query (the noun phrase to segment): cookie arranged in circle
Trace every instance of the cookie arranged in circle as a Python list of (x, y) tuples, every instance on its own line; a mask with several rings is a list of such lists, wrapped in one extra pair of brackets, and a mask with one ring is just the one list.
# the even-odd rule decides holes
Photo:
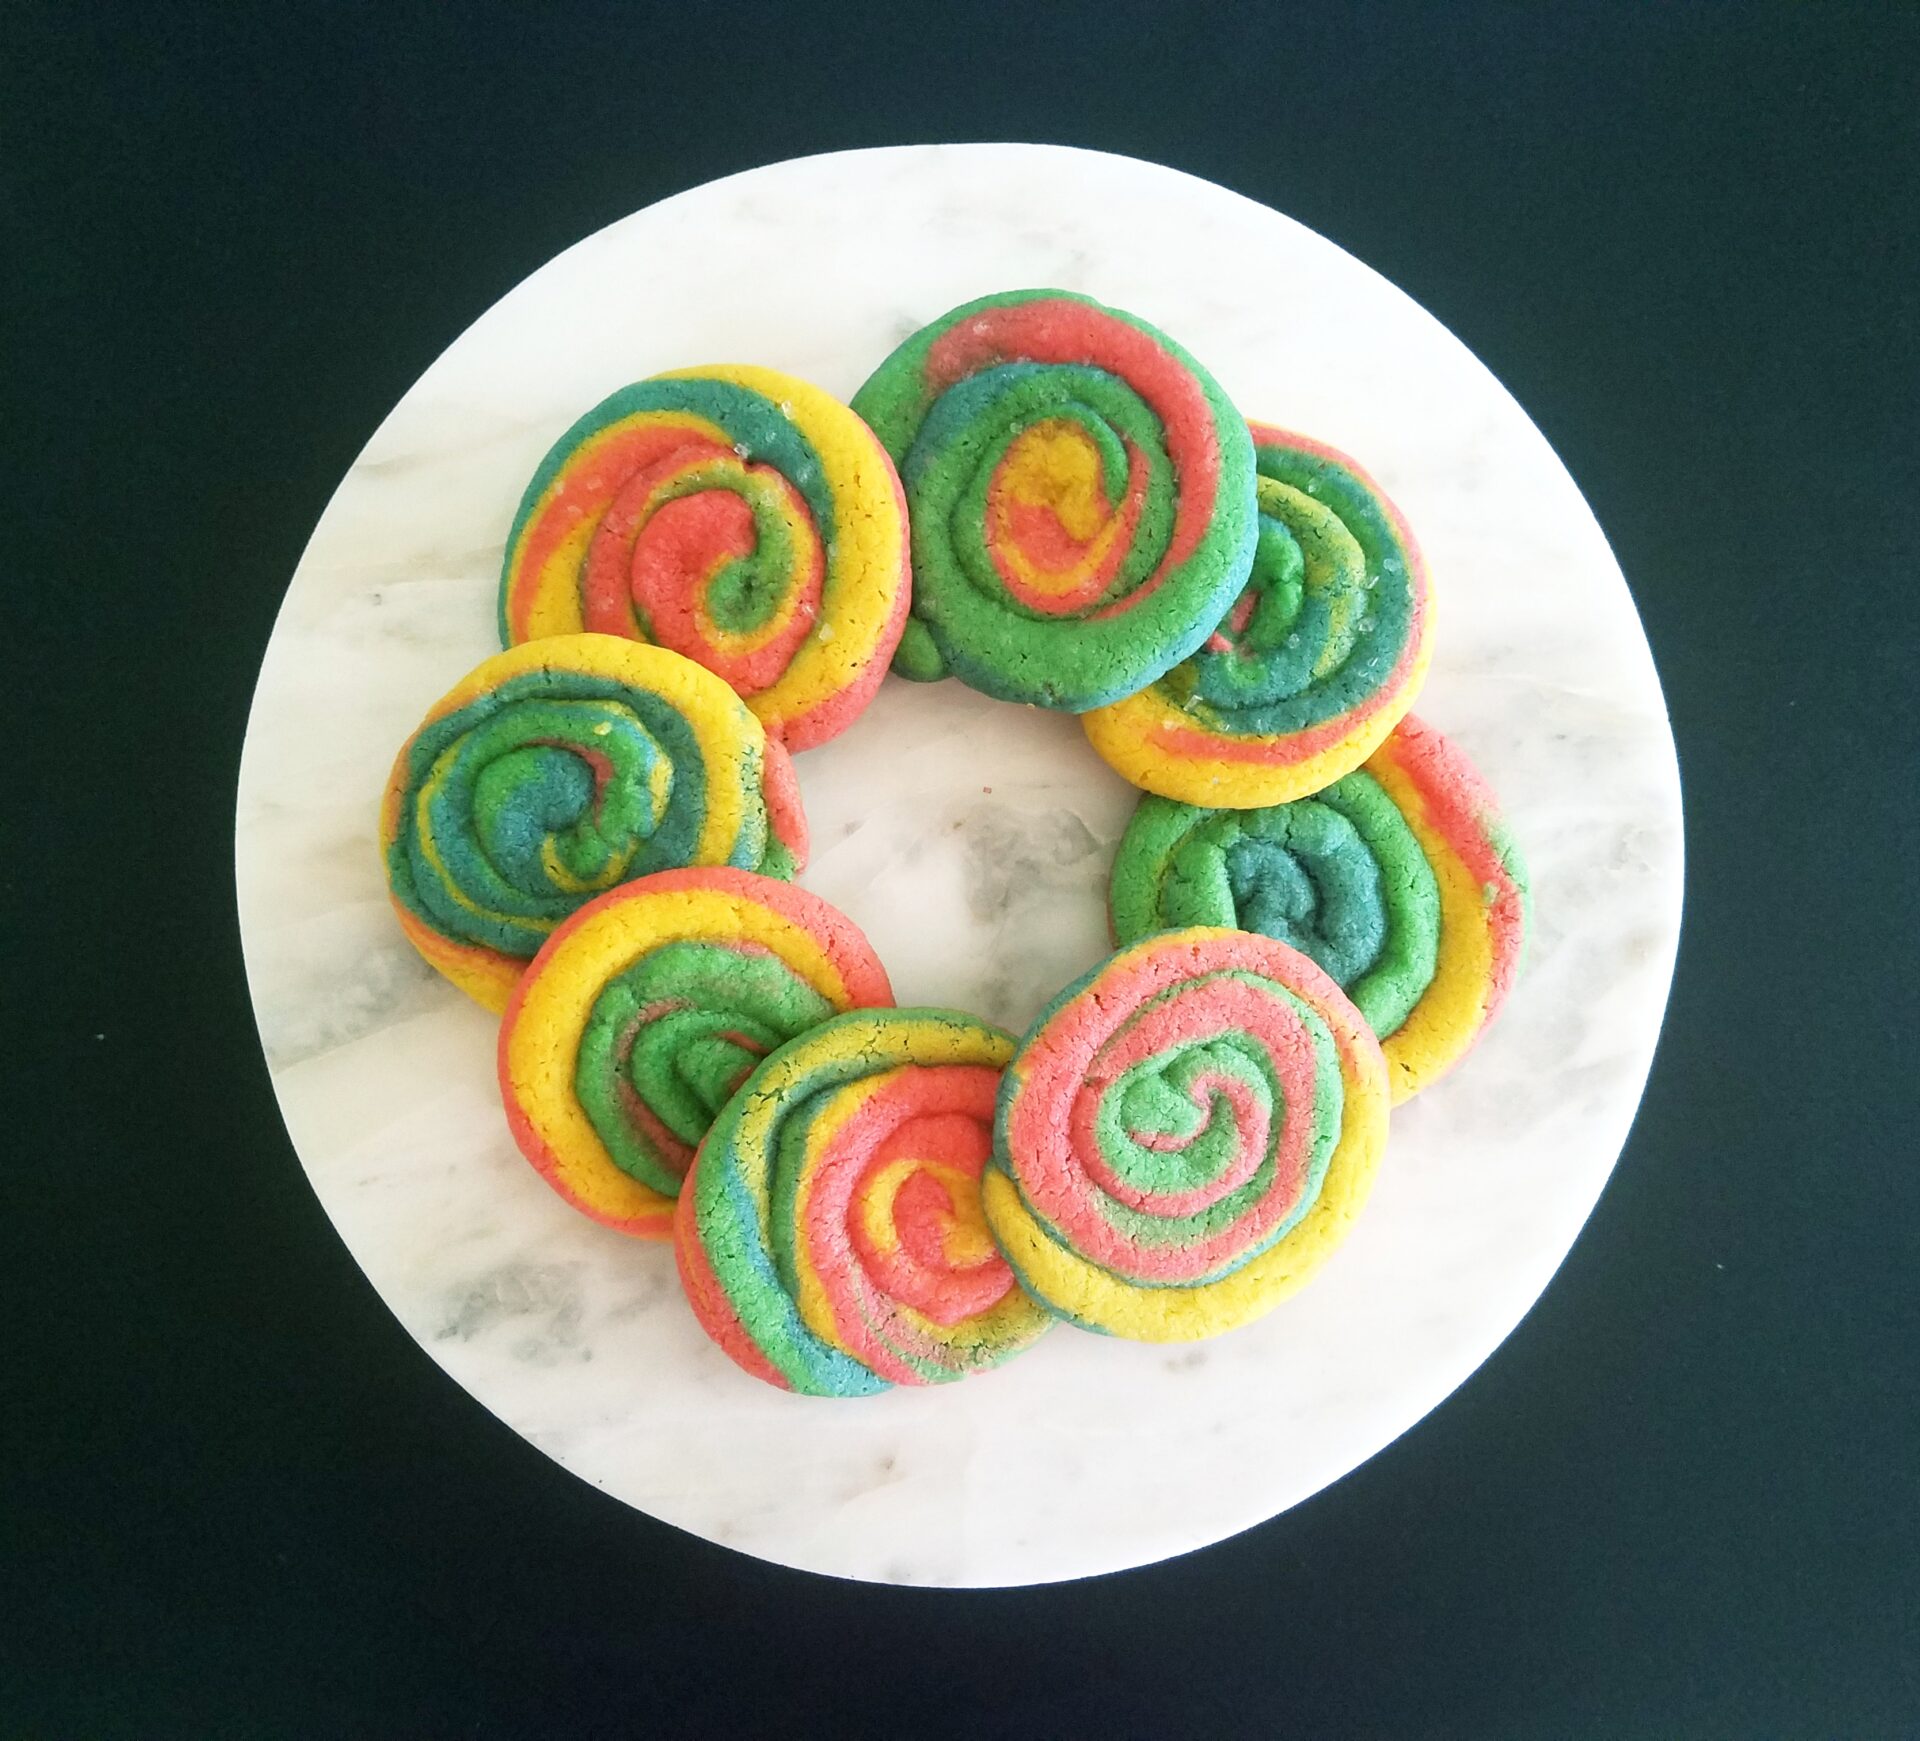
[(693, 865), (723, 865), (790, 875), (804, 858), (805, 834), (789, 766), (740, 699), (710, 671), (664, 649), (603, 635), (579, 634), (532, 642), (486, 659), (436, 704), (396, 757), (381, 809), (381, 840), (391, 897), (405, 933), (429, 963), (489, 1009), (500, 1011), (527, 963), (568, 916), (610, 887), (651, 872)]
[(619, 390), (575, 423), (551, 450), (528, 486), (508, 540), (500, 594), (500, 634), (507, 645), (585, 629), (662, 645), (714, 671), (747, 701), (770, 735), (798, 751), (843, 731), (870, 701), (888, 666), (907, 615), (908, 583), (905, 505), (892, 463), (856, 414), (815, 386), (767, 368), (716, 366), (670, 372)]
[(852, 400), (899, 466), (910, 508), (913, 561), (912, 614), (894, 668), (921, 680), (952, 674), (993, 697), (1079, 713), (1138, 691), (1201, 646), (1246, 582), (1255, 538), (1254, 467), (1248, 428), (1215, 382), (1179, 345), (1135, 317), (1063, 291), (1029, 290), (990, 295), (952, 310), (904, 341)]
[(723, 1109), (703, 1142), (676, 1209), (674, 1234), (682, 1281), (701, 1324), (737, 1364), (768, 1383), (813, 1395), (860, 1396), (898, 1384), (942, 1383), (992, 1365), (1031, 1344), (1051, 1318), (1023, 1294), (986, 1230), (979, 1183), (990, 1149), (995, 1100), (1012, 1037), (966, 1014), (933, 1009), (873, 1009), (833, 1017), (768, 1056)]
[(1022, 1041), (1005, 1077), (983, 1202), (992, 1232), (1029, 1293), (1081, 1327), (1148, 1342), (1205, 1338), (1253, 1320), (1307, 1281), (1345, 1236), (1366, 1201), (1387, 1134), (1388, 1075), (1378, 1042), (1354, 1005), (1313, 961), (1283, 943), (1239, 931), (1202, 927), (1163, 933), (1129, 946), (1063, 993)]
[(698, 1145), (720, 1110), (762, 1058), (795, 1036), (848, 1009), (892, 1004), (891, 986), (869, 943), (850, 919), (818, 897), (780, 881), (732, 868), (695, 868), (658, 873), (617, 887), (577, 911), (552, 934), (513, 990), (498, 1040), (498, 1076), (510, 1127), (522, 1151), (560, 1195), (597, 1221), (642, 1238), (671, 1238), (674, 1202)]
[(1206, 809), (1147, 795), (1136, 808), (1113, 864), (1110, 901), (1115, 938), (1124, 943), (1164, 929), (1197, 924), (1231, 926), (1278, 939), (1308, 954), (1345, 990), (1382, 1041), (1396, 1104), (1451, 1069), (1495, 1014), (1512, 983), (1526, 941), (1527, 885), (1522, 859), (1487, 787), (1450, 740), (1410, 716), (1364, 766), (1309, 798), (1255, 810)]
[(1424, 680), (1431, 652), (1432, 608), (1427, 568), (1401, 515), (1359, 464), (1337, 450), (1290, 431), (1251, 425), (1258, 473), (1258, 535), (1251, 576), (1198, 652), (1134, 695), (1086, 715), (1083, 726), (1099, 754), (1134, 785), (1163, 796), (1210, 806), (1250, 807), (1285, 802), (1316, 791), (1361, 764), (1411, 706)]

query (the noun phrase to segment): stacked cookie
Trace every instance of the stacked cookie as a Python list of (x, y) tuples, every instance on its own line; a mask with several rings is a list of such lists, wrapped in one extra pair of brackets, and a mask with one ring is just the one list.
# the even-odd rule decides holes
[[(1359, 464), (1316, 440), (1245, 419), (1186, 350), (1138, 318), (1056, 290), (988, 295), (915, 332), (844, 406), (809, 384), (757, 367), (680, 370), (617, 391), (565, 433), (530, 481), (508, 540), (499, 601), (504, 651), (441, 700), (398, 755), (380, 816), (388, 880), (402, 928), (430, 964), (502, 1017), (497, 1062), (508, 1123), (522, 1152), (568, 1202), (618, 1232), (669, 1241), (698, 1321), (742, 1369), (785, 1389), (836, 1396), (955, 1379), (1013, 1355), (1058, 1321), (1138, 1340), (1196, 1339), (1248, 1323), (1312, 1276), (1361, 1212), (1386, 1144), (1388, 1111), (1457, 1064), (1513, 984), (1528, 922), (1525, 872), (1488, 789), (1455, 746), (1409, 714), (1432, 653), (1431, 583), (1407, 524)], [(1112, 867), (1113, 956), (1064, 991), (1020, 1040), (955, 1009), (896, 1009), (885, 970), (851, 919), (793, 884), (807, 853), (792, 756), (848, 728), (889, 669), (920, 682), (950, 675), (991, 696), (1078, 715), (1095, 750), (1143, 794)]]

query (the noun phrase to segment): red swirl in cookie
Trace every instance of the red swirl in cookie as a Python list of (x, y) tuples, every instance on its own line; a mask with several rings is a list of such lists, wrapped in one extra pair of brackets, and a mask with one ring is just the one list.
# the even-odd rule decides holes
[(810, 384), (766, 369), (731, 365), (673, 372), (624, 388), (582, 417), (549, 454), (529, 485), (509, 539), (500, 597), (501, 634), (508, 645), (583, 628), (662, 645), (716, 672), (747, 702), (771, 736), (798, 750), (826, 741), (850, 724), (878, 689), (906, 619), (908, 577), (904, 498), (891, 461), (853, 412)]

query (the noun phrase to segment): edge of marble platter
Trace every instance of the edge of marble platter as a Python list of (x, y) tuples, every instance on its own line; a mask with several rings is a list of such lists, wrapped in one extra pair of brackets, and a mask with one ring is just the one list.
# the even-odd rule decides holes
[[(1493, 1351), (1540, 1294), (1596, 1202), (1636, 1112), (1672, 976), (1683, 852), (1678, 776), (1664, 705), (1631, 596), (1584, 500), (1522, 408), (1444, 327), (1372, 270), (1285, 216), (1176, 170), (1068, 147), (933, 147), (838, 153), (742, 172), (633, 213), (558, 254), (469, 325), (387, 415), (327, 505), (282, 605), (254, 699), (238, 794), (235, 858), (248, 977), (279, 1103), (310, 1181), (349, 1249), (409, 1334), (484, 1407), (565, 1467), (664, 1521), (779, 1563), (868, 1580), (966, 1585), (1051, 1581), (1153, 1562), (1252, 1527), (1355, 1467), (1425, 1415)], [(1466, 743), (1508, 800), (1536, 870), (1540, 946), (1507, 1014), (1460, 1076), (1397, 1114), (1393, 1159), (1368, 1216), (1316, 1286), (1258, 1325), (1193, 1350), (1152, 1350), (1061, 1332), (975, 1385), (824, 1408), (740, 1380), (674, 1303), (673, 1277), (553, 1198), (505, 1139), (491, 1081), (493, 1021), (436, 981), (390, 925), (372, 843), (373, 802), (389, 756), (433, 697), (493, 647), (492, 588), (511, 507), (546, 442), (620, 370), (598, 355), (571, 375), (531, 354), (490, 358), (486, 395), (453, 396), (418, 431), (474, 507), (435, 525), (402, 434), (430, 392), (457, 375), (464, 346), (527, 296), (553, 303), (584, 250), (750, 183), (735, 220), (777, 223), (791, 185), (856, 160), (890, 158), (956, 181), (955, 164), (1042, 152), (1033, 176), (1155, 181), (1212, 214), (1236, 213), (1364, 274), (1359, 292), (1441, 345), (1447, 374), (1497, 396), (1480, 431), (1452, 442), (1439, 382), (1429, 433), (1368, 447), (1363, 416), (1334, 397), (1296, 420), (1367, 456), (1441, 568), (1453, 549), (1476, 552), (1489, 599), (1444, 593), (1440, 656), (1420, 710)], [(1093, 757), (1074, 723), (894, 680), (848, 737), (801, 758), (818, 850), (806, 884), (854, 911), (891, 968), (902, 1001), (958, 1002), (1010, 1023), (1104, 951), (1104, 867), (1133, 795)], [(1491, 1166), (1515, 1161), (1479, 1134), (1478, 1119), (1509, 1128), (1524, 1112), (1531, 1144), (1589, 1156), (1555, 1181), (1514, 1174), (1533, 1191), (1526, 1249), (1476, 1264), (1486, 1226), (1454, 1227), (1459, 1250), (1437, 1251), (1452, 1203), (1440, 1155), (1479, 1143)], [(1197, 1492), (1150, 1468), (1118, 1480), (1100, 1460), (1119, 1434), (1147, 1443), (1150, 1386), (1227, 1399), (1262, 1393), (1261, 1410), (1220, 1408), (1203, 1423), (1215, 1466), (1269, 1468), (1260, 1484)], [(1369, 1311), (1370, 1277), (1424, 1274), (1439, 1303), (1388, 1395), (1369, 1392), (1343, 1355), (1344, 1315)], [(1558, 536), (1515, 536), (1488, 556), (1470, 500), (1504, 424), (1531, 452)], [(779, 1502), (685, 1492), (686, 1469), (742, 1434), (778, 1430), (816, 1447), (816, 1467), (787, 1472)], [(758, 357), (848, 394), (859, 379), (816, 298), (802, 297)], [(1597, 542), (1605, 645), (1591, 648), (1526, 576), (1593, 562)], [(1226, 384), (1274, 373), (1271, 335), (1249, 326), (1202, 352)], [(672, 1418), (674, 1468), (631, 1375), (649, 1365), (674, 1372), (694, 1406)], [(1620, 690), (1531, 681), (1511, 669), (1516, 644), (1565, 673), (1611, 657)], [(1341, 1450), (1295, 1476), (1271, 1472), (1272, 1452), (1337, 1417)], [(877, 818), (862, 763), (881, 742), (917, 776)], [(1068, 248), (1057, 281), (1131, 307), (1117, 277)], [(1578, 800), (1621, 783), (1606, 840), (1581, 820)], [(1041, 1492), (1005, 1476), (1039, 1445), (1057, 1472)], [(1625, 891), (1641, 906), (1575, 935), (1572, 920)], [(928, 904), (977, 950), (927, 950)], [(1564, 745), (1598, 745), (1586, 783), (1568, 781)], [(945, 184), (943, 222), (992, 225)], [(901, 1542), (934, 1509), (943, 1511), (940, 1540)], [(407, 1076), (364, 1066), (391, 1048), (411, 1059)], [(940, 859), (925, 847), (951, 836), (976, 848)], [(910, 903), (881, 898), (911, 868)]]

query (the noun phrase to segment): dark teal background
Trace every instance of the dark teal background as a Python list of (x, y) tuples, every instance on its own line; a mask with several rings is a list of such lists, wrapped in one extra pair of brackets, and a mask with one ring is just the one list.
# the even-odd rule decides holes
[[(1920, 1733), (1915, 1268), (1920, 1246), (1916, 535), (1920, 11), (1911, 6), (936, 7), (20, 5), (0, 6), (0, 237), (7, 612), (0, 1278), (8, 1375), (0, 1403), (0, 1736), (8, 1741), (575, 1736), (1830, 1738)], [(1062, 140), (1165, 160), (1279, 207), (1356, 252), (1447, 322), (1517, 394), (1584, 487), (1632, 583), (1671, 702), (1689, 809), (1688, 913), (1677, 985), (1646, 1103), (1615, 1179), (1555, 1284), (1495, 1359), (1418, 1429), (1330, 1491), (1262, 1529), (1174, 1564), (1081, 1586), (980, 1596), (867, 1589), (764, 1568), (645, 1520), (568, 1476), (483, 1413), (402, 1334), (330, 1232), (280, 1128), (246, 1005), (230, 890), (232, 788), (252, 678), (286, 579), (333, 485), (389, 406), (459, 330), (556, 249), (657, 197), (753, 164), (837, 146), (970, 137)]]

